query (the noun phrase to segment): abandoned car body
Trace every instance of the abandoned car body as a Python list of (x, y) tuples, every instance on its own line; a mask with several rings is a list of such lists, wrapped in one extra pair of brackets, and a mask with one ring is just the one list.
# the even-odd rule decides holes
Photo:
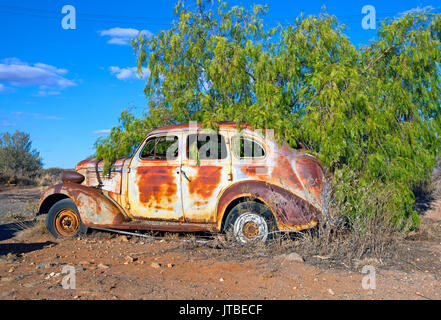
[(294, 150), (285, 142), (278, 144), (267, 130), (264, 134), (245, 125), (239, 131), (234, 123), (220, 122), (217, 131), (203, 130), (199, 124), (185, 124), (159, 128), (148, 134), (131, 158), (120, 159), (113, 163), (110, 173), (103, 173), (103, 162), (90, 159), (79, 162), (74, 171), (65, 171), (62, 177), (63, 183), (55, 185), (46, 190), (40, 199), (39, 214), (47, 213), (47, 228), (56, 237), (72, 237), (90, 227), (132, 230), (150, 230), (180, 232), (194, 232), (198, 231), (225, 232), (229, 237), (242, 243), (258, 239), (264, 241), (275, 231), (298, 231), (313, 227), (317, 224), (321, 215), (325, 213), (325, 180), (323, 168), (317, 159), (301, 150)]

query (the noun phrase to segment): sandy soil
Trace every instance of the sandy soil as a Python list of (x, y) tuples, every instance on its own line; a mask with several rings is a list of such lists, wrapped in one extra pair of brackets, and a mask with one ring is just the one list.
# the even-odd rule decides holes
[[(100, 232), (94, 232), (83, 238), (64, 240), (57, 240), (47, 235), (39, 235), (22, 240), (14, 237), (15, 230), (12, 223), (0, 225), (0, 295), (0, 299), (340, 299), (441, 299), (441, 239), (422, 233), (407, 241), (410, 258), (394, 266), (376, 266), (376, 289), (363, 289), (362, 282), (365, 275), (361, 272), (362, 266), (355, 269), (336, 268), (329, 264), (309, 259), (303, 262), (289, 259), (283, 256), (256, 254), (245, 258), (233, 249), (218, 249), (206, 246), (172, 240), (152, 240)], [(439, 203), (423, 217), (423, 223), (438, 232), (441, 220)], [(66, 275), (61, 272), (66, 265), (75, 268), (75, 289), (63, 289), (62, 282)], [(9, 198), (0, 192), (0, 197)]]

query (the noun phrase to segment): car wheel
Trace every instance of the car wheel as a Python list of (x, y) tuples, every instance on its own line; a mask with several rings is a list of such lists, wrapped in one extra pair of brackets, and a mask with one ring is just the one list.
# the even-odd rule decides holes
[(253, 201), (248, 201), (237, 204), (229, 213), (225, 222), (225, 230), (228, 241), (234, 241), (243, 244), (254, 242), (266, 242), (272, 238), (274, 234), (272, 232), (276, 231), (277, 227), (271, 211), (266, 205)]
[(64, 199), (55, 203), (50, 209), (47, 215), (46, 220), (46, 226), (49, 232), (56, 238), (71, 238), (76, 236), (80, 234), (84, 234), (87, 232), (87, 228), (82, 224), (78, 211), (74, 202), (70, 199)]

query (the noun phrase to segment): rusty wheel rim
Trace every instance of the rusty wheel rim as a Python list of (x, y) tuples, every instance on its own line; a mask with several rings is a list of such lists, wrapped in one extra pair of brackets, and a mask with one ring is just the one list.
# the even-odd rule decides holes
[(55, 221), (55, 228), (58, 233), (63, 236), (66, 237), (74, 236), (77, 232), (79, 227), (79, 220), (77, 215), (76, 212), (71, 209), (62, 209), (57, 213)]
[(245, 237), (251, 239), (255, 238), (258, 234), (259, 232), (258, 225), (253, 221), (248, 221), (243, 225), (243, 229), (242, 231)]
[(257, 214), (253, 213), (244, 213), (238, 217), (234, 224), (234, 234), (236, 238), (240, 243), (244, 244), (249, 242), (258, 241), (266, 241), (268, 234), (268, 225), (265, 219), (261, 216)]

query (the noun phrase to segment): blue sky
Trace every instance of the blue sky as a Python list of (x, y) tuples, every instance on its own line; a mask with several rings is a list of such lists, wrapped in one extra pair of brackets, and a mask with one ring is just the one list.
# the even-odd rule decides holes
[[(29, 132), (33, 141), (33, 145), (41, 154), (45, 167), (73, 168), (76, 163), (94, 153), (94, 143), (100, 135), (105, 135), (108, 129), (116, 125), (121, 111), (130, 105), (145, 106), (146, 100), (143, 94), (145, 79), (139, 79), (135, 72), (136, 60), (132, 50), (128, 44), (130, 37), (140, 31), (155, 34), (160, 30), (169, 28), (173, 19), (174, 0), (148, 1), (135, 0), (117, 1), (80, 1), (70, 0), (34, 1), (0, 0), (0, 132), (19, 130)], [(417, 8), (431, 8), (439, 13), (441, 1), (402, 0), (398, 1), (357, 0), (337, 1), (314, 0), (302, 1), (280, 1), (272, 0), (237, 1), (229, 0), (228, 4), (249, 7), (252, 3), (269, 4), (270, 9), (265, 21), (269, 26), (292, 21), (302, 10), (306, 14), (318, 14), (324, 4), (328, 13), (336, 15), (349, 29), (345, 32), (356, 46), (366, 44), (375, 37), (376, 30), (363, 30), (361, 23), (364, 16), (361, 12), (363, 5), (375, 6), (377, 20), (396, 16), (405, 11)], [(76, 11), (76, 30), (66, 30), (61, 27), (62, 17), (61, 8), (65, 5), (73, 5)]]

